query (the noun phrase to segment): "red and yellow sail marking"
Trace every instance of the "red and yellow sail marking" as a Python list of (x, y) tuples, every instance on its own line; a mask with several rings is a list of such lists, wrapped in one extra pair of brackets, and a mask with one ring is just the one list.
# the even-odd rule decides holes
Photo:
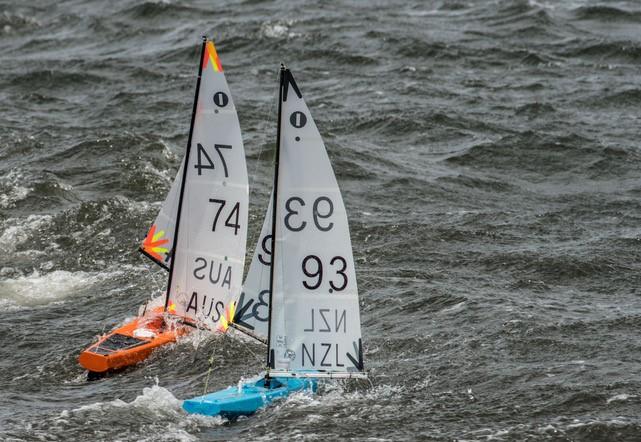
[(232, 322), (235, 315), (236, 307), (236, 302), (233, 302), (227, 306), (224, 313), (221, 317), (218, 323), (217, 330), (221, 332), (226, 332)]
[(142, 246), (143, 250), (155, 259), (162, 262), (163, 259), (160, 253), (167, 253), (168, 249), (162, 246), (170, 241), (167, 239), (160, 239), (164, 236), (165, 232), (162, 230), (156, 233), (156, 225), (154, 224), (150, 229), (146, 237), (143, 242)]
[(207, 41), (205, 51), (202, 69), (206, 69), (210, 64), (215, 72), (224, 72), (221, 64), (216, 50), (214, 45), (212, 41)]

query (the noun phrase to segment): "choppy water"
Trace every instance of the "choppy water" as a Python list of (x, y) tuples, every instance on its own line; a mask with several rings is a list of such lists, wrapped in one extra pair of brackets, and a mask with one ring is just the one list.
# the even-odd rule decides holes
[[(122, 0), (111, 2), (0, 2), (0, 300), (5, 309), (0, 322), (0, 440), (270, 440), (275, 439), (352, 440), (638, 440), (641, 436), (641, 152), (639, 143), (641, 92), (641, 4), (631, 1), (499, 1), (357, 2), (233, 1), (220, 4)], [(363, 334), (373, 385), (365, 390), (332, 385), (315, 397), (298, 396), (238, 423), (184, 415), (179, 401), (202, 392), (210, 354), (216, 356), (209, 389), (224, 387), (261, 370), (262, 348), (225, 338), (187, 339), (136, 369), (88, 384), (75, 357), (96, 335), (135, 314), (138, 305), (163, 287), (163, 273), (149, 268), (135, 250), (168, 189), (186, 143), (200, 38), (204, 32), (215, 39), (240, 115), (252, 184), (250, 249), (259, 230), (271, 179), (278, 64), (284, 60), (296, 75), (328, 147), (349, 212), (362, 302)]]

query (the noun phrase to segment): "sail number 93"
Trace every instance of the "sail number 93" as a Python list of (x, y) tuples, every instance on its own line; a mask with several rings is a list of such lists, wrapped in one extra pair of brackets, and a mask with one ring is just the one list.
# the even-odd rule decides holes
[[(319, 288), (323, 281), (323, 264), (321, 259), (315, 255), (307, 255), (302, 262), (302, 272), (310, 279), (306, 281), (302, 281), (303, 286), (310, 290), (315, 290)], [(347, 267), (347, 261), (341, 256), (336, 256), (331, 259), (329, 264), (331, 268), (335, 273), (334, 277), (329, 282), (330, 287), (329, 292), (340, 291), (344, 290), (348, 284), (348, 277), (346, 273)]]
[[(317, 229), (324, 232), (330, 231), (335, 224), (327, 219), (333, 215), (334, 207), (332, 200), (326, 196), (320, 196), (313, 202), (313, 222)], [(286, 214), (284, 219), (284, 223), (287, 229), (294, 232), (302, 231), (307, 225), (307, 221), (301, 219), (301, 210), (306, 204), (302, 197), (294, 196), (288, 199), (285, 203)]]

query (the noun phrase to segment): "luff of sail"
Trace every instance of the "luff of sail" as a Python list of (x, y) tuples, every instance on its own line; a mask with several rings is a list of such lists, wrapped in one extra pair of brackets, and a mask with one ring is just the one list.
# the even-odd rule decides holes
[(276, 212), (275, 241), (273, 253), (273, 270), (269, 340), (269, 355), (270, 375), (315, 376), (321, 372), (327, 373), (360, 374), (364, 369), (357, 285), (347, 215), (340, 191), (322, 139), (310, 112), (290, 71), (282, 68), (281, 72), (279, 154), (275, 201)]
[(202, 70), (189, 151), (185, 160), (186, 168), (179, 222), (167, 300), (167, 305), (175, 305), (175, 314), (190, 318), (212, 330), (221, 322), (226, 328), (225, 313), (234, 314), (229, 301), (240, 292), (245, 253), (248, 211), (248, 183), (244, 150), (237, 113), (219, 60), (213, 43), (207, 41), (203, 58)]
[(252, 260), (244, 283), (242, 292), (237, 302), (236, 313), (233, 322), (235, 327), (258, 340), (266, 341), (267, 337), (269, 314), (269, 295), (272, 237), (272, 196), (270, 200), (261, 231), (257, 241)]
[(171, 247), (173, 243), (175, 225), (179, 199), (180, 189), (182, 181), (184, 162), (184, 157), (175, 179), (172, 183), (170, 190), (158, 214), (141, 245), (139, 250), (154, 262), (165, 269), (169, 271), (171, 256)]

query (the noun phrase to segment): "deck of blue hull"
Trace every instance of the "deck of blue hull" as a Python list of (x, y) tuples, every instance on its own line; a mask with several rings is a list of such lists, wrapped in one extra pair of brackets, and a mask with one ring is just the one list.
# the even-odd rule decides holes
[(252, 414), (277, 399), (286, 397), (294, 392), (304, 390), (315, 392), (317, 388), (317, 380), (308, 378), (271, 378), (270, 386), (266, 388), (264, 378), (260, 377), (243, 384), (240, 389), (236, 386), (183, 401), (183, 408), (186, 412), (212, 416), (218, 415), (229, 418)]

